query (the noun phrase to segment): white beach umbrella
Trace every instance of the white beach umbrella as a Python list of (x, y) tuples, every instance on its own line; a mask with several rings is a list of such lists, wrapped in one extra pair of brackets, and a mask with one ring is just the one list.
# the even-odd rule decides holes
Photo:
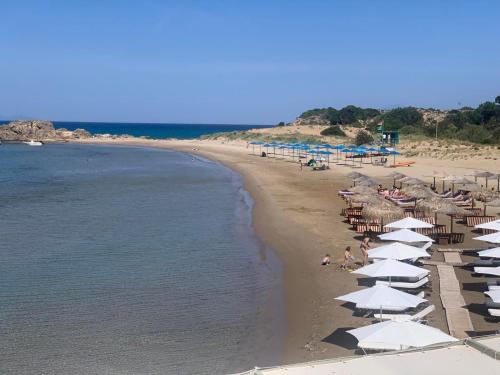
[(496, 276), (500, 276), (500, 266), (496, 267), (474, 267), (474, 271), (475, 273), (492, 275)]
[(485, 223), (476, 225), (475, 228), (480, 229), (484, 229), (500, 231), (500, 220), (496, 220), (494, 221), (489, 222)]
[(385, 227), (387, 228), (400, 229), (425, 228), (433, 228), (434, 226), (435, 225), (410, 217), (406, 217), (406, 218), (390, 223), (384, 226)]
[(335, 299), (348, 302), (355, 303), (357, 308), (374, 310), (378, 309), (382, 310), (399, 311), (403, 311), (410, 308), (414, 308), (427, 300), (417, 296), (382, 285), (377, 285), (372, 287), (351, 293), (335, 298)]
[(497, 232), (473, 238), (474, 240), (478, 240), (487, 242), (492, 243), (496, 243), (496, 244), (500, 243), (500, 232)]
[(365, 275), (371, 277), (422, 277), (428, 274), (430, 272), (428, 270), (395, 260), (391, 259), (386, 259), (360, 268), (354, 271), (352, 273)]
[(478, 255), (481, 257), (500, 258), (500, 247), (497, 247), (495, 248), (483, 250), (478, 252)]
[(408, 229), (400, 229), (400, 230), (392, 232), (379, 235), (377, 236), (382, 240), (386, 240), (406, 242), (433, 242), (434, 240), (429, 237), (415, 232)]
[(397, 242), (395, 242), (388, 245), (384, 245), (379, 247), (374, 248), (368, 251), (368, 258), (385, 259), (389, 259), (402, 260), (419, 258), (424, 257), (430, 257), (430, 255), (423, 249)]
[(500, 303), (500, 290), (495, 290), (491, 291), (486, 291), (485, 294), (489, 296), (495, 304), (496, 303)]
[(459, 341), (455, 338), (448, 335), (436, 328), (411, 321), (398, 322), (394, 321), (385, 321), (383, 322), (347, 331), (347, 332), (358, 339), (358, 347), (365, 349), (399, 350), (416, 347), (422, 347), (439, 343)]

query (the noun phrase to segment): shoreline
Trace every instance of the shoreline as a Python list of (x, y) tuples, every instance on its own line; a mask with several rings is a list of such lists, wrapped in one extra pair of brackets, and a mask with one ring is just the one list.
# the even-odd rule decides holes
[[(283, 354), (280, 364), (288, 364), (300, 362), (323, 357), (310, 356), (314, 351), (312, 346), (315, 339), (311, 334), (311, 327), (318, 324), (323, 316), (314, 311), (322, 305), (320, 297), (317, 292), (322, 290), (314, 278), (306, 278), (296, 277), (304, 273), (311, 275), (316, 272), (314, 265), (319, 264), (319, 260), (312, 261), (302, 249), (307, 249), (314, 240), (311, 235), (304, 235), (303, 227), (289, 220), (288, 215), (284, 215), (270, 195), (266, 191), (266, 185), (256, 176), (244, 167), (240, 159), (232, 160), (217, 152), (197, 149), (196, 145), (202, 140), (147, 140), (130, 138), (128, 139), (102, 140), (95, 141), (91, 139), (74, 141), (69, 143), (84, 144), (95, 144), (163, 148), (200, 156), (221, 164), (241, 176), (243, 187), (250, 195), (254, 203), (252, 210), (252, 226), (258, 238), (262, 241), (264, 245), (272, 250), (282, 264), (282, 296), (286, 319), (286, 331)], [(254, 155), (256, 161), (266, 162), (255, 154)], [(349, 351), (343, 351), (337, 355), (348, 355)]]
[[(165, 148), (201, 156), (220, 163), (242, 176), (245, 190), (249, 192), (254, 201), (252, 221), (257, 236), (274, 251), (283, 264), (283, 297), (287, 320), (287, 333), (282, 364), (287, 364), (354, 355), (357, 343), (345, 330), (369, 324), (370, 320), (355, 314), (333, 298), (364, 287), (355, 275), (338, 269), (345, 246), (352, 246), (355, 258), (360, 258), (358, 237), (339, 214), (345, 203), (337, 194), (337, 190), (351, 186), (351, 180), (344, 176), (351, 168), (334, 165), (329, 171), (314, 172), (306, 168), (302, 171), (296, 162), (276, 157), (263, 158), (252, 154), (252, 148), (247, 149), (243, 141), (185, 140), (149, 140), (127, 138), (112, 140), (87, 139), (74, 142), (81, 143)], [(434, 170), (443, 170), (450, 174), (464, 175), (474, 169), (497, 170), (496, 159), (453, 160), (440, 160), (425, 158), (415, 158), (418, 163), (410, 168), (389, 169), (370, 166), (365, 166), (362, 171), (386, 185), (392, 185), (392, 180), (384, 176), (395, 170), (423, 179)], [(439, 295), (439, 280), (436, 267), (427, 267), (431, 272), (431, 282), (434, 287), (428, 299), (437, 309), (428, 319), (427, 323), (448, 333), (448, 326)], [(492, 325), (485, 321), (480, 312), (474, 312), (471, 317), (476, 332), (491, 330)], [(463, 293), (467, 303), (475, 303), (484, 299), (481, 293), (463, 289)], [(331, 254), (333, 265), (326, 267), (320, 266), (320, 262), (325, 253)], [(469, 232), (465, 246), (476, 246)], [(465, 274), (460, 277), (462, 283), (473, 281)], [(436, 252), (437, 260), (441, 260), (442, 254)]]

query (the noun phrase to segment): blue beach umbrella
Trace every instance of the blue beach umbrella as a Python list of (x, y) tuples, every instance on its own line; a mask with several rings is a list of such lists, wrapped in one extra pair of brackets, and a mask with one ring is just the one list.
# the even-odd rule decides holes
[(248, 143), (252, 145), (252, 153), (254, 153), (254, 151), (255, 145), (259, 145), (261, 150), (262, 144), (265, 142), (255, 141), (251, 141), (253, 142)]
[(393, 165), (397, 164), (396, 163), (396, 155), (400, 155), (400, 153), (394, 150), (391, 151), (390, 152), (389, 150), (388, 155), (393, 155), (394, 159)]

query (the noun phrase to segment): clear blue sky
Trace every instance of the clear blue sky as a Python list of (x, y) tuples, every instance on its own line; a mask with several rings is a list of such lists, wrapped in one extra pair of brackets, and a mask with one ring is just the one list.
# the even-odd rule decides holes
[(13, 1), (1, 0), (0, 5), (0, 117), (24, 116), (57, 120), (94, 121), (235, 123), (269, 124), (291, 120), (306, 109), (325, 106), (341, 107), (348, 104), (381, 108), (403, 105), (448, 108), (463, 105), (475, 106), (500, 94), (500, 0), (445, 1), (215, 1)]

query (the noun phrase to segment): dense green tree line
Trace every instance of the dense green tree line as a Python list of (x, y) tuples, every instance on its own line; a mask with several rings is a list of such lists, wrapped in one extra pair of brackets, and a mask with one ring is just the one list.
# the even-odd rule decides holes
[(329, 121), (331, 125), (349, 125), (361, 120), (367, 120), (380, 115), (380, 111), (372, 108), (361, 108), (353, 105), (349, 105), (339, 110), (332, 107), (315, 109), (309, 110), (303, 113), (298, 117), (303, 118), (307, 118), (315, 116), (318, 116), (323, 119)]
[(398, 130), (403, 134), (417, 134), (434, 137), (437, 129), (439, 138), (448, 138), (487, 144), (500, 144), (500, 96), (497, 96), (494, 102), (486, 102), (481, 104), (476, 108), (465, 107), (447, 112), (445, 118), (436, 123), (436, 120), (425, 121), (420, 110), (412, 107), (398, 108), (382, 113), (375, 109), (358, 107), (350, 105), (338, 110), (331, 107), (311, 110), (303, 113), (300, 117), (305, 118), (317, 116), (329, 121), (331, 125), (353, 125), (362, 120), (366, 121), (368, 130), (375, 131), (378, 124), (383, 121), (385, 130)]

